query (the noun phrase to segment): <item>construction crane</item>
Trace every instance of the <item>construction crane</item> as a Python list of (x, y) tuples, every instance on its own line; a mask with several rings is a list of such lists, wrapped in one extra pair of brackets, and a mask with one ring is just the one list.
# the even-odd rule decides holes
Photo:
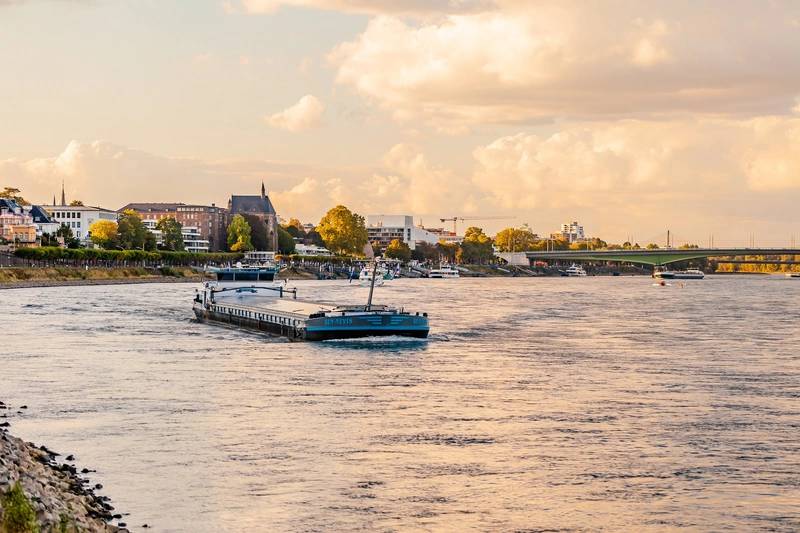
[(455, 217), (443, 218), (438, 219), (442, 222), (453, 222), (453, 233), (457, 236), (457, 222), (460, 221), (494, 220), (509, 220), (517, 217), (510, 216), (498, 216), (476, 217), (459, 217)]

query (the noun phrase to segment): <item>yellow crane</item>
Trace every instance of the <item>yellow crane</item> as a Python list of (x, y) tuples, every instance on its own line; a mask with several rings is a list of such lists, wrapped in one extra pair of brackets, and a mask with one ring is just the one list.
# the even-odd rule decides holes
[(508, 220), (516, 218), (512, 216), (497, 216), (475, 217), (462, 217), (454, 216), (456, 217), (440, 218), (439, 220), (444, 223), (445, 222), (453, 222), (453, 233), (457, 235), (457, 225), (458, 221), (467, 221), (490, 220)]

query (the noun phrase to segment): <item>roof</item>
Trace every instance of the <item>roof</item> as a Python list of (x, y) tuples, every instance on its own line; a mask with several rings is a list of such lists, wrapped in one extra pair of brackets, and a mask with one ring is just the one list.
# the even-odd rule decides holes
[(35, 223), (41, 224), (45, 224), (54, 223), (47, 211), (41, 207), (37, 205), (32, 205), (30, 209), (30, 215), (33, 219)]
[(254, 195), (233, 195), (230, 200), (229, 207), (231, 214), (268, 214), (275, 215), (276, 212), (268, 196)]
[(49, 213), (56, 211), (98, 211), (112, 213), (116, 213), (116, 211), (96, 206), (91, 206), (83, 205), (79, 206), (59, 205), (41, 205), (40, 207), (45, 210)]
[(184, 203), (154, 203), (130, 203), (118, 209), (118, 213), (129, 209), (136, 211), (143, 211), (147, 212), (156, 211), (176, 211), (178, 206), (184, 206)]
[(13, 200), (4, 198), (0, 198), (0, 207), (4, 208), (15, 213), (19, 212), (21, 208), (17, 202)]

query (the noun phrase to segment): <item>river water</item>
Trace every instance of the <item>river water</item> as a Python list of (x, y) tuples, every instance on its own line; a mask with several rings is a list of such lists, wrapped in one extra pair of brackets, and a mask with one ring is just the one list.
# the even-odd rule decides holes
[[(644, 277), (423, 280), (398, 280), (378, 290), (376, 299), (430, 312), (433, 337), (426, 341), (292, 343), (191, 321), (192, 284), (68, 287), (0, 291), (3, 333), (0, 366), (0, 400), (30, 407), (11, 418), (14, 434), (76, 456), (78, 467), (93, 467), (92, 482), (100, 482), (133, 531), (146, 523), (149, 531), (514, 530), (800, 530), (800, 281), (776, 277), (722, 276), (660, 288)], [(331, 281), (297, 283), (302, 297), (361, 302), (368, 289)]]

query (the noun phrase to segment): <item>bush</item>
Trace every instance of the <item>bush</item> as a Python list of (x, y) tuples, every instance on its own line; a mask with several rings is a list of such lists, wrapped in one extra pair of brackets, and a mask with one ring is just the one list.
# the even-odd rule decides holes
[(161, 263), (174, 266), (196, 264), (233, 262), (242, 258), (243, 254), (233, 253), (205, 253), (162, 251), (151, 252), (142, 250), (112, 250), (90, 249), (74, 249), (54, 247), (40, 247), (38, 248), (22, 248), (15, 251), (16, 256), (23, 259), (37, 261), (49, 261), (62, 260), (78, 262), (87, 261), (128, 262), (140, 262)]
[(2, 496), (2, 507), (3, 511), (0, 523), (2, 530), (6, 533), (39, 533), (39, 527), (34, 510), (29, 500), (25, 494), (19, 482), (16, 482), (9, 491)]

